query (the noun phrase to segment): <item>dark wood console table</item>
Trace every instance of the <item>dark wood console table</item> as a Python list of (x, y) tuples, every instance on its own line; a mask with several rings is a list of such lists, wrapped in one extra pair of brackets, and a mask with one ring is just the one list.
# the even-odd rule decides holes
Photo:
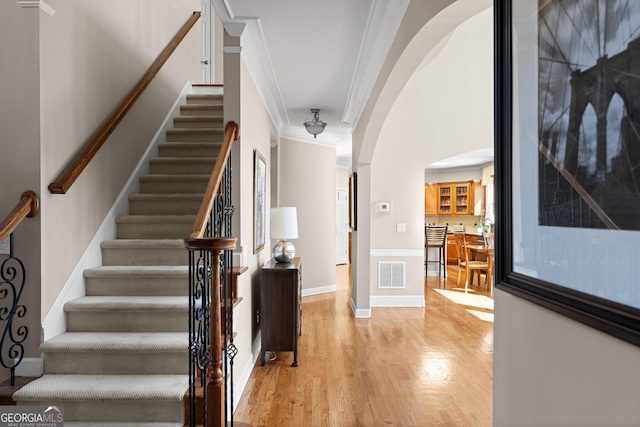
[(298, 342), (298, 337), (301, 333), (301, 308), (302, 266), (301, 258), (296, 257), (291, 263), (278, 263), (273, 260), (266, 262), (263, 266), (261, 276), (261, 313), (260, 317), (262, 346), (261, 353), (261, 366), (266, 365), (266, 351), (293, 351), (294, 355), (292, 366), (298, 366), (297, 356)]

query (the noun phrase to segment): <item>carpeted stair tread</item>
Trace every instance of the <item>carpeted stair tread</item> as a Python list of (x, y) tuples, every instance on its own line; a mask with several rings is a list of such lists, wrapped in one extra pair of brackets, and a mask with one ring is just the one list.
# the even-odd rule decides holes
[(163, 142), (158, 144), (159, 154), (162, 157), (194, 157), (198, 156), (209, 157), (217, 155), (220, 151), (221, 145), (221, 141), (203, 141), (197, 142), (174, 141), (170, 142)]
[(196, 218), (196, 215), (121, 215), (116, 217), (116, 224), (123, 223), (152, 224), (188, 223), (193, 224)]
[(188, 334), (181, 332), (156, 332), (152, 333), (126, 332), (67, 332), (41, 343), (40, 351), (49, 353), (58, 352), (148, 352), (160, 353), (182, 351), (187, 355), (188, 347)]
[(138, 311), (184, 311), (188, 310), (189, 304), (189, 298), (180, 296), (84, 296), (68, 302), (64, 305), (65, 312), (80, 312), (103, 311), (115, 312)]
[(173, 121), (174, 127), (179, 128), (186, 128), (184, 127), (193, 128), (205, 128), (212, 127), (216, 125), (222, 127), (223, 117), (221, 114), (219, 115), (210, 114), (205, 116), (182, 116), (174, 117)]
[(85, 278), (108, 277), (129, 277), (133, 276), (146, 277), (162, 277), (171, 276), (180, 278), (188, 276), (188, 266), (157, 266), (104, 266), (96, 267), (84, 270), (83, 275)]
[(181, 401), (188, 387), (188, 375), (43, 375), (42, 377), (28, 384), (13, 395), (14, 401), (50, 401), (54, 402), (96, 400), (160, 400)]
[(216, 128), (173, 128), (167, 129), (166, 134), (167, 141), (201, 141), (205, 142), (212, 141), (223, 141), (224, 131), (221, 127)]
[(215, 116), (220, 114), (223, 110), (222, 105), (208, 104), (184, 104), (180, 106), (181, 114), (183, 116), (191, 116), (195, 115), (200, 116)]
[(212, 154), (217, 154), (219, 149), (222, 145), (222, 143), (218, 141), (165, 141), (158, 144), (158, 148), (171, 148), (194, 149), (198, 149), (202, 148), (216, 150)]
[(151, 200), (174, 201), (201, 201), (204, 195), (200, 193), (188, 194), (168, 194), (146, 193), (135, 193), (129, 195), (128, 198), (129, 201), (136, 200)]
[(186, 95), (187, 105), (208, 104), (216, 103), (221, 104), (224, 99), (224, 95), (221, 93), (192, 93)]
[(191, 165), (195, 163), (214, 164), (216, 160), (216, 157), (201, 157), (197, 158), (187, 157), (156, 157), (148, 160), (152, 164), (163, 164), (182, 163)]
[(143, 239), (120, 239), (105, 241), (101, 242), (102, 258), (103, 265), (108, 266), (169, 265), (184, 265), (188, 264), (188, 253), (184, 243), (184, 236), (180, 238), (168, 239), (151, 239), (147, 238)]
[(108, 240), (101, 242), (101, 248), (104, 249), (130, 248), (153, 249), (174, 249), (181, 248), (186, 250), (183, 239), (116, 239), (114, 240)]
[(208, 181), (210, 176), (209, 174), (198, 174), (184, 175), (162, 174), (148, 174), (139, 176), (140, 181), (152, 182), (175, 181), (179, 182), (190, 181)]

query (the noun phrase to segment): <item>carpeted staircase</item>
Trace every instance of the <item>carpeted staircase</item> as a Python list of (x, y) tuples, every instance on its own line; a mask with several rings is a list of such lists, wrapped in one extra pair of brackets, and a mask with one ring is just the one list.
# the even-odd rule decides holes
[(42, 343), (41, 350), (44, 354), (44, 375), (16, 392), (14, 398), (18, 405), (56, 405), (64, 407), (65, 426), (108, 427), (182, 427), (184, 423), (184, 395), (188, 388), (188, 255), (182, 239), (189, 235), (224, 135), (222, 116), (222, 95), (188, 95), (186, 104), (181, 106), (181, 115), (174, 118), (174, 128), (167, 131), (167, 142), (159, 143), (159, 157), (150, 159), (150, 174), (140, 177), (140, 194), (129, 195), (129, 214), (117, 218), (117, 240), (102, 242), (102, 266), (85, 270), (86, 296), (69, 302), (64, 307), (67, 318), (67, 332)]

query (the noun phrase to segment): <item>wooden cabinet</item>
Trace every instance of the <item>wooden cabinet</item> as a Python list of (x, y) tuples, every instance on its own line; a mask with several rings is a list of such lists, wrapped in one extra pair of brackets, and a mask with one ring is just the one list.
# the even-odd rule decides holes
[(459, 183), (453, 185), (453, 192), (455, 193), (454, 202), (454, 206), (453, 213), (457, 215), (470, 215), (470, 210), (473, 205), (473, 194), (470, 190), (470, 183)]
[(438, 187), (438, 215), (447, 215), (452, 214), (452, 200), (451, 185), (439, 184)]
[[(440, 183), (437, 190), (436, 203), (437, 215), (473, 215), (480, 216), (484, 214), (484, 189), (479, 182), (470, 181), (466, 182)], [(426, 187), (425, 185), (425, 215), (426, 213)]]
[(438, 215), (438, 184), (425, 184), (425, 195), (424, 193), (425, 201), (424, 199), (425, 207), (425, 215)]
[(474, 199), (473, 210), (472, 214), (476, 216), (486, 216), (486, 188), (478, 182), (474, 182), (472, 186), (474, 193)]
[(261, 314), (260, 318), (262, 347), (261, 352), (261, 366), (265, 365), (267, 351), (291, 351), (295, 354), (292, 366), (298, 366), (297, 355), (298, 337), (301, 333), (301, 305), (302, 265), (301, 258), (295, 258), (291, 263), (278, 263), (273, 260), (266, 262), (263, 266), (261, 274)]

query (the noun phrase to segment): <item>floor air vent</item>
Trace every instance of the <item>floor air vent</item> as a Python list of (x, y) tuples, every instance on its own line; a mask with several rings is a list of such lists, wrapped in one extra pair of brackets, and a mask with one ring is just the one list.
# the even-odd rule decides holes
[(378, 281), (378, 289), (388, 288), (399, 289), (405, 288), (405, 262), (379, 262)]

